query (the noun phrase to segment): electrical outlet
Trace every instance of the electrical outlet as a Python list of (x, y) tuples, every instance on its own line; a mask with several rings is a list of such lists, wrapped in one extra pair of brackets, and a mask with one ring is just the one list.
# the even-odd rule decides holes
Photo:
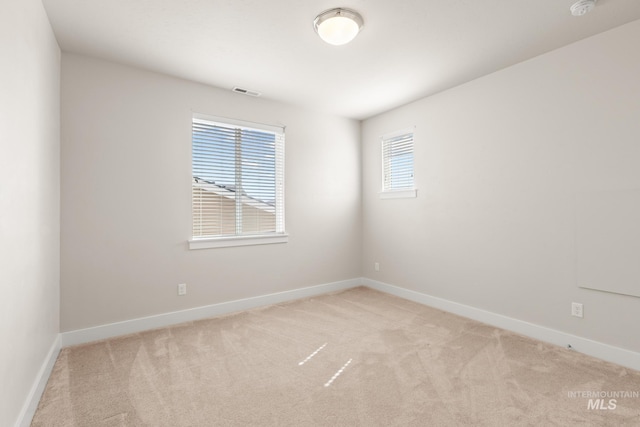
[(183, 283), (184, 284), (178, 284), (178, 294), (179, 296), (183, 296), (186, 295), (187, 291), (187, 285)]
[(571, 314), (576, 317), (583, 318), (583, 304), (573, 302), (571, 306)]
[(379, 263), (377, 262), (375, 262), (374, 265), (374, 269), (375, 271), (379, 271), (380, 269)]

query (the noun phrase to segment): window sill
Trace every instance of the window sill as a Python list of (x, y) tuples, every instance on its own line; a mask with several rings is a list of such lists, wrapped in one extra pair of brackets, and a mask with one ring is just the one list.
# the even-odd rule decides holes
[(379, 193), (381, 199), (386, 199), (407, 198), (417, 198), (417, 189), (412, 189), (410, 190), (383, 191)]
[(271, 235), (238, 236), (210, 238), (195, 239), (189, 240), (189, 250), (200, 249), (231, 247), (256, 245), (271, 244), (288, 243), (288, 234), (282, 233)]

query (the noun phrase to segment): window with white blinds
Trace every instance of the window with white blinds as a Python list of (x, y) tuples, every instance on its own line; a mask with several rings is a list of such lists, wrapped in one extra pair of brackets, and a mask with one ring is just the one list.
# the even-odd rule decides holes
[(403, 197), (415, 197), (414, 182), (414, 154), (413, 150), (414, 136), (414, 132), (412, 129), (395, 132), (382, 137), (382, 170), (383, 174), (382, 193), (392, 193), (402, 194)]
[(193, 241), (216, 238), (253, 237), (284, 235), (284, 128), (210, 117), (195, 114), (192, 121), (192, 191)]

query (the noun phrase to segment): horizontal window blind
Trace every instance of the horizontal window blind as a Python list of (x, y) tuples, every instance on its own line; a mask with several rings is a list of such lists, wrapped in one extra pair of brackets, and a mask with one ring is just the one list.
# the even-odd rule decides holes
[(383, 186), (382, 191), (389, 191), (414, 189), (414, 158), (413, 149), (414, 135), (413, 130), (410, 131), (403, 131), (382, 137), (383, 181)]
[(192, 123), (192, 195), (193, 239), (229, 236), (240, 236), (284, 233), (284, 133), (282, 128), (233, 121), (211, 120), (195, 114)]

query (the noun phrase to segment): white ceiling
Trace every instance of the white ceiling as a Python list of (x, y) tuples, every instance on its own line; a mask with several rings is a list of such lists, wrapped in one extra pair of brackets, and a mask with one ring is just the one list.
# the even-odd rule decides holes
[[(583, 17), (572, 17), (569, 9), (574, 0), (295, 0), (43, 0), (62, 51), (90, 55), (228, 89), (238, 86), (261, 92), (263, 97), (355, 119), (364, 119), (419, 98), (441, 91), (595, 34), (640, 18), (640, 0), (599, 0), (596, 9)], [(365, 20), (364, 29), (351, 44), (336, 47), (325, 43), (313, 32), (312, 21), (319, 12), (334, 7), (347, 7), (359, 11)]]

